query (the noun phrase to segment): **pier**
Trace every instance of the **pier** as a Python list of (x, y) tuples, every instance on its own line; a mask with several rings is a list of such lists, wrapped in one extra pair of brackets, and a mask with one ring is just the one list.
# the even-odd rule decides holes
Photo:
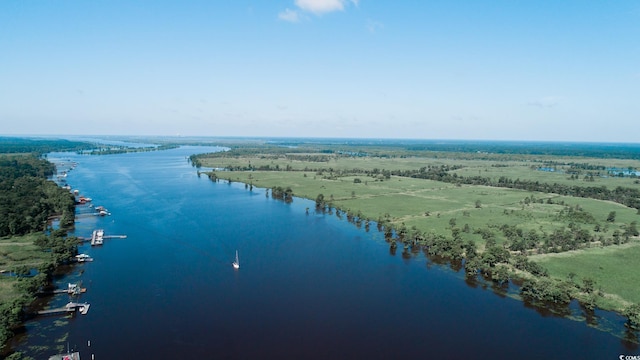
[(103, 236), (103, 239), (107, 239), (114, 238), (124, 239), (127, 238), (127, 235), (107, 235)]
[(68, 283), (68, 287), (65, 289), (58, 289), (42, 291), (38, 292), (38, 294), (43, 295), (60, 294), (79, 295), (86, 292), (88, 290), (85, 288), (83, 288), (78, 285), (80, 284)]
[[(116, 238), (123, 239), (127, 238), (127, 235), (105, 235), (103, 229), (98, 229), (93, 231), (90, 241), (92, 246), (103, 245), (104, 238), (105, 239), (109, 239)], [(85, 237), (82, 239), (86, 241)]]
[(82, 288), (77, 284), (72, 283), (68, 283), (68, 285), (67, 289), (57, 289), (52, 291), (51, 293), (55, 294), (66, 293), (70, 295), (78, 295), (87, 291), (86, 288)]
[(91, 244), (92, 246), (101, 245), (103, 244), (104, 234), (104, 230), (100, 229), (93, 231), (91, 239)]
[(39, 315), (49, 315), (63, 313), (71, 313), (77, 311), (84, 315), (88, 312), (90, 305), (89, 303), (81, 303), (69, 302), (63, 307), (44, 310), (41, 310), (36, 313)]

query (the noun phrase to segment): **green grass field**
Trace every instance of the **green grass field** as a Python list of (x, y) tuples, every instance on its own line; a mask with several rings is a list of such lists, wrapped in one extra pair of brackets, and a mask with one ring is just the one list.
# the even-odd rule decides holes
[[(570, 273), (574, 273), (580, 279), (587, 277), (592, 278), (605, 293), (612, 294), (619, 297), (623, 303), (640, 303), (640, 274), (638, 262), (640, 258), (640, 242), (636, 241), (628, 244), (608, 246), (603, 248), (595, 248), (556, 254), (548, 254), (531, 256), (532, 260), (539, 263), (548, 269), (551, 276), (563, 279), (567, 279)], [(612, 299), (607, 305), (614, 307), (618, 299)]]

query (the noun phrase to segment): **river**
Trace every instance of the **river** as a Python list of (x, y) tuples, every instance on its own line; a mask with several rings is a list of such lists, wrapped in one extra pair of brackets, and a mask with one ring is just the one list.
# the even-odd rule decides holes
[[(96, 261), (78, 265), (58, 283), (81, 280), (87, 291), (79, 300), (91, 303), (89, 313), (68, 318), (45, 317), (30, 321), (14, 348), (39, 359), (52, 353), (52, 346), (79, 349), (83, 358), (108, 359), (410, 359), (422, 358), (439, 359), (618, 359), (620, 354), (637, 355), (640, 351), (610, 334), (587, 326), (584, 322), (542, 315), (515, 299), (497, 296), (490, 290), (471, 287), (449, 268), (435, 265), (421, 254), (409, 259), (391, 255), (382, 234), (372, 226), (369, 232), (330, 215), (304, 212), (313, 202), (297, 198), (289, 204), (266, 197), (264, 189), (246, 190), (243, 184), (216, 183), (201, 175), (187, 161), (188, 155), (217, 149), (187, 146), (172, 150), (101, 156), (70, 154), (49, 154), (50, 162), (75, 161), (79, 165), (67, 175), (67, 183), (112, 213), (105, 217), (90, 216), (91, 208), (79, 207), (75, 235), (89, 237), (93, 229), (102, 228), (107, 235), (127, 235), (127, 239), (106, 239), (102, 247), (81, 246), (80, 251), (90, 254)], [(62, 305), (69, 300), (65, 294), (50, 299), (50, 306)], [(240, 258), (239, 271), (230, 266), (238, 249)], [(609, 321), (620, 324), (624, 319), (611, 315)]]

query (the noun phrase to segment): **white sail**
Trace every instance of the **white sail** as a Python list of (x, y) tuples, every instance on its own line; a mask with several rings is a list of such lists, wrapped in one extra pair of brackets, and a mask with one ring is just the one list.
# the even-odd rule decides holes
[(236, 257), (234, 263), (233, 261), (233, 266), (235, 269), (239, 269), (239, 261), (238, 252), (236, 249)]

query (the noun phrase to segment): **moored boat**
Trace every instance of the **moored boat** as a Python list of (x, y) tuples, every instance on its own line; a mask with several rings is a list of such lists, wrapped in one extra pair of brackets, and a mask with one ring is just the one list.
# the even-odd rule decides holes
[(93, 257), (92, 259), (88, 254), (79, 254), (75, 256), (77, 262), (89, 262), (93, 261)]

